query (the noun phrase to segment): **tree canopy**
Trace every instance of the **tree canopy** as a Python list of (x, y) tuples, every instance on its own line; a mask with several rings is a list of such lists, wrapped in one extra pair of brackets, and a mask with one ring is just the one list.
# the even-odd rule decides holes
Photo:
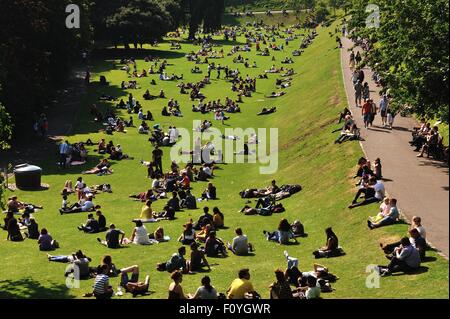
[(373, 47), (367, 54), (367, 62), (382, 75), (389, 93), (393, 98), (393, 106), (399, 109), (406, 105), (411, 107), (414, 113), (431, 118), (439, 118), (448, 123), (449, 85), (449, 45), (448, 41), (449, 31), (449, 2), (444, 0), (429, 1), (419, 0), (381, 0), (377, 2), (380, 13), (380, 28), (366, 28), (365, 21), (368, 13), (364, 12), (369, 1), (359, 0), (354, 0), (351, 15), (350, 27), (355, 30), (354, 35), (368, 39)]

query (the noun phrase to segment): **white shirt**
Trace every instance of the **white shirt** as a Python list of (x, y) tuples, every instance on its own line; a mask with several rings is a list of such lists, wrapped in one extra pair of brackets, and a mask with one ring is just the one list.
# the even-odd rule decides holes
[(305, 295), (306, 299), (316, 299), (320, 297), (320, 291), (321, 293), (320, 287), (316, 286), (317, 287), (309, 287), (306, 291)]
[(92, 201), (88, 200), (87, 200), (82, 207), (82, 211), (85, 212), (89, 211), (94, 208), (94, 205)]
[(385, 190), (384, 185), (381, 181), (377, 181), (373, 188), (375, 189), (375, 197), (380, 200), (382, 200), (385, 196)]
[(422, 238), (426, 239), (426, 232), (424, 227), (423, 226), (419, 226), (414, 229), (418, 229), (417, 230)]
[(136, 231), (135, 233), (134, 244), (145, 245), (151, 244), (150, 243), (150, 242), (147, 230), (144, 225), (140, 227), (136, 227), (135, 230)]

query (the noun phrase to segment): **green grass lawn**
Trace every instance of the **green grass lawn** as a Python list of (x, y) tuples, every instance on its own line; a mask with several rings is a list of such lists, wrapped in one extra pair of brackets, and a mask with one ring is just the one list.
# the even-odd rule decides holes
[[(241, 114), (231, 114), (230, 127), (279, 128), (279, 171), (274, 175), (260, 175), (258, 164), (235, 164), (221, 165), (213, 182), (217, 185), (219, 201), (200, 203), (197, 211), (178, 212), (176, 221), (145, 225), (150, 232), (160, 225), (171, 238), (170, 242), (146, 247), (131, 245), (119, 250), (110, 250), (98, 244), (95, 235), (83, 234), (75, 228), (86, 219), (86, 214), (60, 215), (58, 211), (60, 203), (59, 193), (66, 179), (76, 180), (82, 170), (95, 165), (100, 157), (91, 149), (88, 165), (63, 171), (57, 167), (57, 147), (46, 162), (38, 163), (44, 170), (43, 182), (51, 185), (49, 190), (41, 192), (16, 192), (20, 199), (41, 204), (46, 208), (35, 214), (40, 227), (46, 227), (62, 247), (53, 254), (69, 254), (80, 248), (93, 259), (92, 266), (97, 265), (104, 254), (111, 254), (118, 268), (137, 264), (141, 267), (142, 277), (150, 273), (151, 290), (155, 292), (147, 298), (166, 298), (170, 282), (169, 274), (156, 272), (156, 263), (168, 260), (180, 245), (176, 240), (182, 230), (182, 225), (190, 218), (197, 219), (203, 206), (218, 206), (225, 215), (225, 223), (229, 229), (219, 231), (218, 236), (226, 241), (232, 240), (236, 226), (242, 227), (256, 248), (255, 255), (250, 257), (231, 256), (225, 259), (209, 259), (213, 269), (209, 274), (213, 284), (220, 292), (224, 292), (240, 268), (250, 267), (254, 287), (265, 298), (269, 298), (268, 287), (274, 280), (273, 272), (277, 267), (286, 268), (283, 250), (299, 258), (301, 271), (310, 271), (315, 261), (312, 251), (325, 244), (324, 228), (332, 226), (347, 254), (343, 257), (318, 260), (340, 278), (333, 286), (337, 290), (322, 297), (327, 298), (448, 298), (448, 262), (432, 251), (427, 254), (435, 260), (423, 264), (429, 271), (415, 275), (401, 275), (383, 278), (378, 289), (366, 288), (366, 267), (371, 264), (386, 264), (387, 261), (378, 246), (380, 241), (389, 242), (407, 234), (407, 225), (401, 224), (372, 231), (367, 230), (366, 219), (377, 212), (377, 205), (351, 210), (347, 209), (355, 190), (353, 176), (357, 159), (363, 154), (358, 143), (350, 142), (339, 145), (332, 144), (337, 135), (330, 132), (337, 128), (337, 114), (346, 104), (340, 64), (340, 54), (330, 33), (336, 27), (318, 28), (319, 36), (301, 57), (295, 58), (294, 84), (283, 98), (265, 101), (264, 95), (274, 91), (275, 75), (268, 80), (258, 80), (257, 93), (251, 98), (244, 98)], [(193, 119), (210, 119), (218, 128), (225, 128), (213, 119), (213, 114), (200, 116), (191, 112), (192, 103), (187, 96), (181, 96), (175, 82), (160, 82), (156, 75), (138, 80), (141, 90), (123, 91), (119, 87), (122, 80), (127, 80), (125, 72), (113, 67), (112, 60), (96, 61), (92, 79), (97, 82), (100, 75), (105, 75), (112, 85), (106, 89), (92, 83), (74, 127), (74, 134), (68, 137), (70, 142), (112, 138), (102, 133), (95, 133), (102, 127), (92, 122), (88, 112), (89, 106), (95, 102), (104, 109), (106, 104), (98, 103), (97, 99), (102, 92), (123, 98), (130, 92), (139, 99), (145, 110), (151, 110), (160, 124), (166, 129), (171, 124), (191, 130)], [(5, 231), (0, 242), (0, 257), (3, 265), (0, 274), (0, 298), (79, 298), (91, 289), (92, 281), (82, 281), (80, 289), (66, 289), (64, 276), (65, 264), (49, 263), (45, 253), (38, 250), (36, 242), (32, 240), (16, 243), (7, 242)], [(113, 163), (114, 174), (108, 177), (83, 176), (88, 185), (110, 183), (113, 188), (113, 194), (99, 194), (96, 199), (109, 223), (114, 223), (129, 235), (133, 229), (132, 219), (138, 217), (142, 204), (127, 199), (129, 194), (145, 191), (152, 182), (146, 178), (146, 170), (138, 161), (150, 159), (152, 148), (145, 136), (137, 134), (137, 129), (129, 128), (127, 134), (114, 133), (113, 144), (121, 144), (125, 152), (136, 160)], [(281, 184), (301, 184), (304, 189), (299, 193), (283, 201), (287, 212), (269, 217), (240, 215), (237, 211), (245, 204), (237, 192), (248, 187), (266, 187), (274, 177)], [(308, 237), (299, 240), (301, 245), (285, 247), (265, 240), (261, 230), (274, 230), (283, 216), (291, 222), (298, 218), (304, 223)], [(148, 47), (148, 54), (166, 56), (169, 62), (168, 73), (184, 74), (187, 82), (198, 81), (204, 76), (189, 73), (194, 64), (185, 60), (184, 54), (198, 48), (183, 42), (182, 52), (169, 51), (169, 43), (162, 43), (156, 52)], [(160, 113), (167, 100), (144, 101), (141, 97), (147, 87), (154, 95), (163, 87), (168, 98), (173, 97), (181, 103), (184, 118), (162, 118)], [(208, 100), (236, 96), (230, 89), (230, 83), (214, 79), (203, 91)], [(243, 65), (239, 65), (242, 74), (253, 76), (262, 73), (274, 63), (267, 57), (257, 57), (254, 52), (242, 54), (258, 64), (258, 69), (244, 69)], [(199, 285), (203, 274), (184, 276), (183, 285), (185, 292), (194, 292)], [(300, 45), (299, 39), (283, 52), (276, 52), (277, 64)], [(255, 116), (263, 107), (277, 106), (278, 110), (275, 114), (264, 117)], [(193, 194), (200, 195), (206, 183), (193, 183)], [(164, 167), (169, 168), (169, 149), (164, 148)], [(233, 66), (232, 58), (228, 57), (215, 63)], [(151, 65), (139, 59), (138, 70), (148, 69)], [(153, 208), (160, 211), (166, 201), (157, 201)], [(151, 77), (157, 79), (158, 86), (149, 85)], [(114, 278), (110, 281), (116, 289), (120, 279)], [(224, 49), (227, 54), (232, 47), (225, 44)]]

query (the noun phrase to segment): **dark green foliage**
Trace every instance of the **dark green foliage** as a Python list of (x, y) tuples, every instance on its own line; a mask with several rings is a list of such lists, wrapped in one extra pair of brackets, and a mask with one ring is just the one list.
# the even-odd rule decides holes
[(410, 106), (413, 112), (419, 115), (433, 118), (437, 117), (448, 123), (449, 85), (449, 46), (448, 42), (449, 30), (449, 2), (442, 0), (431, 1), (419, 0), (384, 0), (376, 2), (380, 9), (380, 28), (365, 28), (365, 20), (367, 15), (364, 11), (367, 1), (358, 0), (353, 2), (351, 27), (355, 28), (355, 35), (370, 39), (374, 47), (368, 55), (368, 63), (381, 73), (385, 81), (390, 94), (393, 98), (393, 104), (395, 108), (400, 109), (405, 106)]

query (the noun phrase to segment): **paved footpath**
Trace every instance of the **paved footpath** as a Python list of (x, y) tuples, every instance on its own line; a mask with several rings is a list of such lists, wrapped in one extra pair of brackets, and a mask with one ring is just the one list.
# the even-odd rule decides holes
[[(417, 154), (409, 144), (413, 127), (417, 126), (417, 122), (412, 118), (402, 117), (398, 114), (395, 119), (393, 130), (386, 129), (381, 126), (381, 117), (377, 113), (373, 128), (365, 129), (361, 114), (361, 109), (355, 106), (353, 84), (351, 80), (352, 72), (349, 66), (350, 48), (354, 47), (352, 41), (346, 38), (342, 38), (343, 48), (341, 52), (341, 60), (345, 86), (350, 107), (359, 128), (361, 128), (362, 146), (365, 153), (372, 162), (377, 158), (381, 159), (386, 189), (390, 196), (398, 199), (398, 204), (402, 213), (410, 223), (413, 216), (420, 216), (423, 224), (427, 231), (427, 241), (448, 258), (449, 254), (449, 168), (441, 162), (426, 158), (416, 158)], [(371, 97), (378, 106), (380, 100), (379, 89), (372, 80), (372, 73), (370, 69), (364, 68), (365, 79), (369, 84), (371, 92)], [(355, 53), (362, 50), (358, 48)]]

